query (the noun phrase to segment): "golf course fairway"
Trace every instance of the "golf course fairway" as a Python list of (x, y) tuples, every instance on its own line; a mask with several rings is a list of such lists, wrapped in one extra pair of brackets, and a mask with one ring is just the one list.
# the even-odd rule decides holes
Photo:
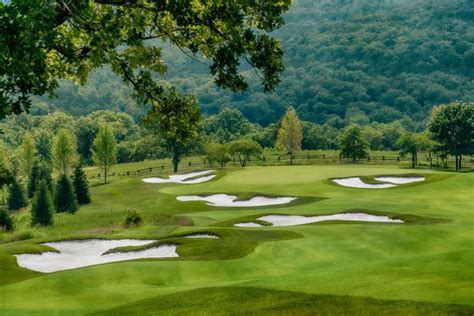
[[(194, 314), (265, 313), (347, 315), (472, 315), (474, 311), (473, 275), (474, 251), (474, 174), (398, 168), (390, 166), (339, 165), (335, 166), (285, 166), (218, 169), (215, 178), (203, 183), (185, 185), (177, 183), (144, 183), (141, 177), (114, 177), (108, 185), (91, 185), (92, 203), (83, 207), (75, 214), (55, 214), (53, 227), (31, 228), (30, 214), (25, 211), (16, 214), (16, 232), (0, 234), (0, 315), (67, 315)], [(158, 244), (175, 244), (180, 257), (124, 261), (49, 273), (41, 273), (18, 267), (14, 254), (39, 253), (50, 250), (44, 243), (79, 239), (133, 239), (156, 240)], [(345, 212), (362, 213), (400, 218), (403, 223), (329, 221), (285, 227), (234, 227), (235, 223), (252, 222), (264, 215), (295, 215), (312, 216), (336, 214)], [(271, 206), (245, 207), (223, 207), (208, 205), (201, 201), (180, 202), (175, 197), (189, 195), (207, 196), (214, 194), (229, 194), (246, 201), (254, 196), (296, 197), (291, 203)], [(407, 174), (422, 176), (425, 181), (376, 190), (344, 187), (331, 182), (332, 178), (361, 177), (366, 183), (376, 177)], [(143, 225), (133, 228), (124, 227), (125, 216), (128, 209), (135, 209), (143, 214)], [(183, 238), (191, 234), (213, 235), (219, 238)], [(136, 250), (146, 245), (118, 251)]]

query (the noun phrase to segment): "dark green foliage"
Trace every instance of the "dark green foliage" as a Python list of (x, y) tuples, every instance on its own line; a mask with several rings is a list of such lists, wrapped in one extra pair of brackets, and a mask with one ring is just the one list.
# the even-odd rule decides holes
[(0, 162), (0, 187), (6, 184), (10, 184), (13, 179), (13, 177), (10, 171)]
[(34, 195), (32, 203), (31, 211), (32, 215), (32, 225), (45, 225), (45, 226), (53, 224), (53, 217), (54, 209), (50, 191), (47, 184), (44, 180), (40, 180), (37, 184), (37, 188)]
[(19, 181), (15, 177), (9, 187), (8, 194), (7, 203), (9, 211), (10, 210), (18, 210), (27, 206), (27, 201), (25, 195), (25, 193), (23, 187)]
[(76, 193), (77, 198), (77, 202), (81, 205), (90, 203), (91, 199), (89, 190), (89, 186), (88, 182), (87, 177), (82, 168), (79, 164), (75, 169), (74, 171), (73, 178), (73, 183), (74, 189)]
[(397, 147), (399, 148), (400, 152), (400, 154), (403, 158), (406, 154), (410, 154), (412, 158), (412, 168), (416, 168), (415, 167), (417, 163), (417, 159), (418, 147), (419, 149), (417, 138), (414, 134), (410, 133), (406, 133), (401, 136), (397, 143)]
[[(251, 77), (249, 91), (245, 93), (232, 93), (213, 86), (213, 77), (208, 74), (206, 63), (192, 62), (177, 49), (165, 48), (162, 55), (169, 64), (166, 79), (181, 87), (184, 91), (197, 95), (204, 115), (213, 115), (228, 107), (240, 109), (246, 118), (263, 126), (277, 122), (285, 111), (285, 105), (294, 104), (301, 120), (340, 128), (351, 123), (364, 125), (368, 122), (388, 123), (397, 120), (412, 120), (415, 132), (419, 129), (428, 115), (432, 106), (457, 100), (473, 101), (472, 90), (474, 57), (472, 11), (472, 0), (368, 1), (364, 0), (338, 1), (295, 0), (285, 17), (286, 24), (273, 34), (283, 43), (285, 68), (280, 85), (273, 94), (264, 94), (257, 84), (258, 77)], [(79, 89), (67, 82), (57, 89), (60, 97), (47, 102), (55, 109), (62, 109), (74, 115), (85, 115), (102, 107), (124, 110), (138, 118), (140, 108), (131, 106), (133, 102), (128, 96), (129, 90), (107, 67), (92, 74), (89, 84)]]
[(237, 140), (229, 143), (229, 152), (233, 155), (237, 156), (242, 167), (245, 167), (250, 160), (252, 156), (257, 156), (262, 153), (262, 149), (259, 144), (252, 140), (243, 138), (244, 139)]
[(40, 166), (37, 161), (32, 166), (30, 174), (28, 178), (27, 188), (27, 192), (28, 198), (33, 198), (36, 188), (37, 183), (40, 176)]
[(54, 195), (54, 201), (55, 207), (57, 212), (64, 212), (75, 213), (78, 209), (78, 203), (75, 190), (68, 176), (64, 174), (61, 175), (56, 184)]
[(13, 220), (11, 216), (8, 212), (3, 205), (0, 205), (0, 232), (5, 231), (5, 232), (12, 231), (14, 227), (14, 225)]
[(40, 167), (38, 179), (37, 181), (44, 181), (49, 191), (52, 193), (54, 189), (54, 183), (52, 177), (53, 170), (51, 165), (47, 163), (42, 163)]
[(124, 227), (135, 227), (140, 226), (143, 222), (142, 213), (136, 210), (128, 210), (126, 216), (124, 225), (126, 226)]
[(255, 131), (257, 127), (248, 121), (239, 110), (226, 108), (221, 112), (206, 119), (204, 123), (204, 132), (215, 141), (219, 143), (226, 143), (248, 135)]
[(363, 137), (361, 127), (355, 124), (352, 124), (344, 129), (340, 137), (340, 156), (343, 158), (351, 158), (354, 163), (358, 159), (366, 158), (368, 154), (368, 145), (367, 141)]
[(439, 143), (438, 151), (453, 155), (456, 159), (456, 170), (461, 169), (461, 163), (462, 155), (469, 155), (474, 154), (474, 103), (468, 104), (461, 102), (455, 102), (451, 104), (434, 108), (429, 123), (429, 129), (433, 139)]

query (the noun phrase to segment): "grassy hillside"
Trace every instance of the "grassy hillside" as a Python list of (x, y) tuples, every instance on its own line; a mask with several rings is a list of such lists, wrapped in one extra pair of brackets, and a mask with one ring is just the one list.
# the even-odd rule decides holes
[[(205, 312), (215, 314), (233, 311), (271, 313), (277, 312), (309, 314), (315, 310), (330, 314), (342, 312), (372, 315), (390, 314), (425, 315), (470, 314), (474, 311), (472, 291), (472, 227), (474, 221), (471, 196), (474, 179), (472, 174), (409, 170), (391, 166), (287, 166), (238, 168), (219, 170), (215, 180), (197, 185), (144, 184), (139, 177), (114, 178), (110, 184), (92, 186), (92, 204), (82, 207), (76, 215), (55, 214), (55, 225), (48, 228), (29, 228), (29, 215), (24, 211), (16, 215), (17, 232), (0, 235), (0, 315), (34, 314), (81, 315), (91, 313), (139, 313), (144, 314)], [(33, 272), (18, 267), (12, 254), (47, 250), (39, 244), (46, 241), (86, 237), (103, 238), (149, 238), (178, 244), (179, 258), (158, 260), (138, 260), (90, 267), (47, 274)], [(332, 222), (288, 227), (237, 228), (225, 224), (244, 217), (256, 217), (261, 214), (305, 214), (316, 215), (342, 212), (350, 209), (404, 216), (409, 215), (440, 220), (405, 224)], [(232, 193), (245, 196), (258, 194), (301, 197), (302, 201), (275, 208), (265, 207), (236, 209), (210, 206), (202, 202), (178, 202), (175, 196), (206, 193)], [(428, 175), (428, 181), (396, 188), (376, 190), (345, 188), (327, 182), (332, 177), (364, 176), (387, 174), (404, 174), (408, 172)], [(122, 225), (128, 208), (139, 209), (144, 215), (144, 225), (138, 228), (127, 229)], [(179, 237), (188, 232), (212, 232), (222, 238), (213, 240), (185, 239)]]

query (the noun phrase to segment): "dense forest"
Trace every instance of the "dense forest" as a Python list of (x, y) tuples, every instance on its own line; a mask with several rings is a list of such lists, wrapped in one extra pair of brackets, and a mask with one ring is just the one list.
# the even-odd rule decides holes
[[(199, 99), (202, 111), (207, 116), (218, 113), (225, 107), (238, 108), (249, 121), (265, 126), (277, 122), (288, 106), (293, 105), (302, 120), (337, 128), (341, 128), (351, 123), (362, 124), (399, 122), (407, 130), (420, 131), (433, 106), (457, 100), (472, 102), (474, 98), (474, 6), (471, 0), (412, 1), (356, 0), (326, 1), (296, 0), (285, 18), (287, 24), (274, 34), (282, 43), (285, 53), (285, 71), (282, 76), (282, 82), (275, 92), (266, 94), (256, 80), (254, 72), (242, 66), (244, 72), (251, 80), (249, 91), (242, 93), (235, 93), (215, 87), (204, 60), (197, 61), (178, 50), (172, 50), (164, 44), (164, 59), (168, 64), (168, 73), (163, 79), (177, 84), (183, 91), (195, 94)], [(58, 98), (35, 98), (32, 114), (44, 114), (60, 109), (74, 116), (86, 115), (99, 109), (108, 109), (129, 113), (136, 121), (143, 112), (131, 98), (129, 89), (107, 69), (103, 68), (93, 72), (86, 87), (78, 87), (68, 82), (63, 83), (57, 91)]]

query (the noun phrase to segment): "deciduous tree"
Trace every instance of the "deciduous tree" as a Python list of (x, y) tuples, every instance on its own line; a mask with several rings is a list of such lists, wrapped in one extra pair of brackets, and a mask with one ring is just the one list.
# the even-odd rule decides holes
[(117, 153), (115, 137), (109, 125), (104, 122), (100, 127), (97, 135), (94, 141), (93, 146), (93, 159), (96, 164), (103, 170), (104, 174), (104, 183), (107, 183), (107, 175), (109, 170), (112, 165), (116, 163), (116, 157)]
[(229, 150), (232, 155), (237, 155), (240, 163), (242, 167), (245, 167), (250, 160), (252, 156), (256, 156), (262, 154), (262, 148), (259, 144), (252, 140), (246, 138), (238, 140), (229, 143)]
[(302, 124), (299, 119), (294, 108), (290, 107), (286, 112), (281, 122), (280, 128), (278, 131), (278, 135), (276, 143), (276, 148), (286, 150), (290, 155), (290, 164), (293, 164), (294, 151), (301, 150), (301, 144), (303, 137), (303, 129)]
[(362, 131), (360, 125), (352, 124), (344, 129), (340, 137), (340, 156), (343, 158), (351, 158), (354, 163), (357, 159), (361, 159), (367, 157), (368, 153), (368, 145), (367, 141), (363, 138)]
[(24, 135), (22, 144), (20, 148), (20, 159), (21, 171), (22, 169), (24, 175), (26, 176), (30, 174), (35, 158), (36, 154), (36, 147), (35, 142), (31, 134), (28, 133)]
[(221, 167), (225, 167), (225, 166), (231, 159), (230, 153), (227, 145), (215, 143), (210, 143), (206, 148), (206, 152), (209, 162), (217, 162)]
[(58, 132), (54, 139), (53, 150), (53, 161), (56, 168), (61, 175), (68, 175), (70, 170), (72, 166), (77, 160), (76, 143), (75, 136), (70, 134), (65, 130), (63, 129)]

